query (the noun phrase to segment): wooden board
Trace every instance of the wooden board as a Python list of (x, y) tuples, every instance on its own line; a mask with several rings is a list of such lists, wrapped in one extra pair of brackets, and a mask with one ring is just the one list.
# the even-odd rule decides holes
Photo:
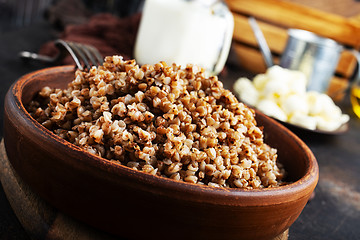
[(349, 18), (353, 17), (360, 13), (360, 2), (355, 0), (315, 0), (317, 1), (311, 0), (285, 0), (287, 1), (307, 6), (327, 12)]
[(357, 50), (360, 46), (360, 23), (356, 23), (345, 18), (337, 15), (325, 12), (298, 4), (280, 0), (226, 0), (229, 7), (235, 14), (247, 15), (248, 16), (253, 16), (261, 20), (287, 28), (298, 28), (314, 32), (325, 37), (331, 38), (341, 43), (355, 47)]

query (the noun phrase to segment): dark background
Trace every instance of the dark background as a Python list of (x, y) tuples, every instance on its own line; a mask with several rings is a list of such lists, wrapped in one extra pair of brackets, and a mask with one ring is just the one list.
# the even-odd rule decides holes
[[(343, 111), (350, 115), (351, 119), (349, 124), (350, 130), (343, 134), (335, 136), (322, 135), (304, 132), (293, 129), (296, 134), (310, 147), (318, 161), (320, 168), (320, 176), (319, 183), (315, 190), (315, 197), (306, 206), (299, 218), (290, 229), (289, 240), (312, 239), (360, 239), (360, 120), (353, 114), (348, 96), (343, 102), (339, 103)], [(95, 12), (109, 10), (106, 5), (102, 5), (97, 1), (86, 1), (87, 6), (77, 18), (66, 18), (60, 15), (49, 17), (50, 12), (44, 12), (39, 18), (35, 18), (28, 24), (21, 24), (17, 25), (12, 22), (13, 14), (10, 7), (6, 8), (0, 0), (0, 108), (0, 137), (3, 136), (2, 122), (3, 118), (3, 101), (5, 94), (12, 83), (22, 75), (44, 67), (42, 64), (26, 63), (21, 61), (18, 56), (19, 52), (25, 50), (37, 52), (44, 43), (57, 37), (65, 25), (71, 22), (84, 21)], [(14, 214), (3, 190), (0, 184), (0, 239), (30, 239)], [(238, 66), (228, 65), (226, 71), (221, 77), (228, 88), (234, 81), (245, 74)], [(139, 5), (130, 7), (125, 3), (130, 1), (115, 1), (118, 6), (113, 9), (113, 13), (123, 16), (137, 11)]]

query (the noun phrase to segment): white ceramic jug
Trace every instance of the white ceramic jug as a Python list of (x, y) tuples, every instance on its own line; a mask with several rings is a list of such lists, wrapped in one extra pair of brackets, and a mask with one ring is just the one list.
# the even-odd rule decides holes
[(164, 61), (168, 64), (175, 63), (184, 67), (188, 64), (195, 64), (204, 68), (208, 73), (217, 74), (223, 69), (228, 56), (232, 39), (234, 24), (233, 16), (224, 2), (217, 0), (146, 0), (144, 5), (143, 12), (135, 45), (134, 55), (136, 60), (140, 65), (145, 64), (154, 64), (160, 61)]

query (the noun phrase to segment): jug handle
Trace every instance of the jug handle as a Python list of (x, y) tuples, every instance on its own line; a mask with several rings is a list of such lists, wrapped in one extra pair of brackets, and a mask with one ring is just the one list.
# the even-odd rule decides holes
[[(213, 73), (217, 73), (221, 72), (223, 67), (225, 63), (230, 50), (232, 37), (233, 36), (234, 26), (234, 19), (232, 13), (229, 11), (225, 11), (225, 18), (227, 25), (227, 27), (224, 36), (224, 41), (225, 43), (221, 49), (219, 55), (218, 59), (213, 69)], [(222, 1), (217, 1), (213, 4), (213, 8), (215, 4), (224, 4), (227, 8), (227, 5)]]

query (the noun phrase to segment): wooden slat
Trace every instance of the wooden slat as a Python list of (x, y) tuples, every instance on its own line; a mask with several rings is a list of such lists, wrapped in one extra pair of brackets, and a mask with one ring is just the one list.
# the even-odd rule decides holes
[(348, 51), (344, 51), (341, 55), (336, 71), (336, 73), (337, 73), (347, 78), (350, 78), (353, 74), (355, 70), (356, 64), (356, 58)]
[(258, 50), (239, 44), (234, 43), (233, 45), (233, 49), (234, 49), (240, 63), (241, 67), (251, 72), (256, 73), (262, 73), (266, 71), (266, 66), (261, 54)]
[[(254, 73), (264, 73), (267, 69), (263, 58), (259, 50), (248, 46), (237, 43), (233, 43), (233, 48), (238, 58), (240, 64), (242, 68)], [(274, 59), (274, 62), (277, 63), (279, 59)]]
[(317, 9), (321, 9), (322, 11), (331, 13), (342, 16), (348, 18), (355, 16), (360, 13), (360, 2), (356, 0), (303, 0), (286, 0), (286, 1), (303, 5), (313, 8)]
[[(282, 53), (286, 44), (287, 38), (287, 30), (261, 21), (257, 20), (259, 26), (262, 31), (271, 51), (278, 54)], [(234, 30), (234, 39), (243, 43), (253, 46), (258, 46), (255, 37), (251, 28), (248, 21), (248, 17), (238, 14), (234, 14), (235, 29)]]
[(349, 19), (349, 20), (354, 21), (355, 25), (356, 23), (360, 23), (360, 14), (354, 16), (350, 18)]
[(254, 16), (259, 19), (280, 25), (286, 27), (298, 28), (311, 31), (323, 36), (331, 38), (341, 43), (352, 46), (358, 50), (360, 46), (360, 23), (353, 21), (348, 21), (347, 19), (337, 15), (324, 12), (304, 6), (280, 0), (225, 0), (232, 11)]
[(346, 90), (349, 84), (348, 80), (343, 78), (335, 77), (334, 76), (331, 80), (327, 94), (335, 101), (340, 101), (344, 98), (346, 94)]

